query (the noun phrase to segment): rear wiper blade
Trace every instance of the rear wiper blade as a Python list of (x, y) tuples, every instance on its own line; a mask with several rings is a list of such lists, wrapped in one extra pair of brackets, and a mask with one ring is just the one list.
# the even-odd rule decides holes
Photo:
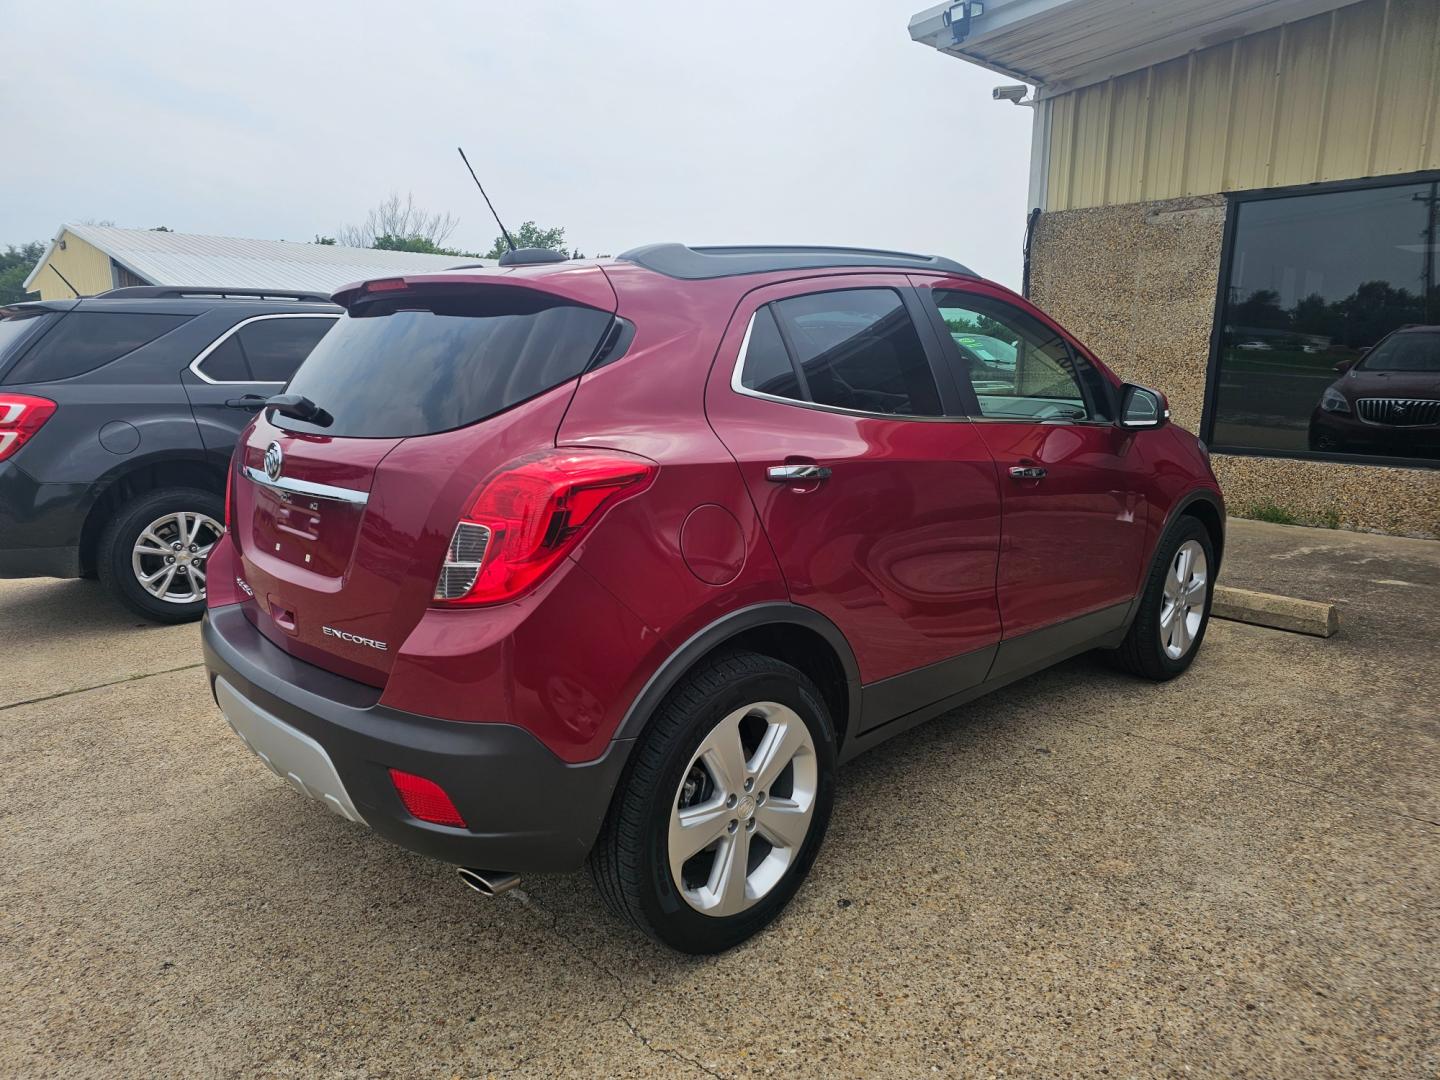
[(298, 394), (278, 394), (265, 399), (264, 406), (286, 416), (322, 427), (326, 427), (333, 423), (333, 417), (309, 398)]

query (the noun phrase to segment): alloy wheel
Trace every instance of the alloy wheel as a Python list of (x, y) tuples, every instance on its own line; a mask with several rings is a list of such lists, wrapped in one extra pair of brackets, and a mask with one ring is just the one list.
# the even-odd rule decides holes
[(1205, 616), (1208, 587), (1208, 567), (1205, 553), (1199, 542), (1187, 539), (1177, 550), (1166, 575), (1159, 624), (1160, 641), (1166, 655), (1172, 660), (1179, 660), (1189, 651), (1199, 633)]
[(790, 708), (775, 702), (758, 702), (730, 712), (707, 734), (687, 766), (674, 799), (668, 838), (669, 865), (676, 888), (691, 907), (709, 916), (722, 917), (738, 914), (759, 902), (779, 883), (808, 837), (817, 799), (819, 772), (813, 737), (804, 721)]
[(222, 534), (224, 526), (204, 513), (177, 511), (158, 518), (141, 531), (132, 549), (132, 570), (141, 587), (157, 599), (174, 604), (188, 604), (205, 599), (206, 565), (211, 550)]

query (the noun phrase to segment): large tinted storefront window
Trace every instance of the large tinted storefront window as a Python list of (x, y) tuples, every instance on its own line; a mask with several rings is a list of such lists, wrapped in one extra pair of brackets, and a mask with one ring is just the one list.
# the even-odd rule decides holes
[[(1401, 328), (1440, 323), (1439, 253), (1440, 183), (1423, 183), (1236, 202), (1233, 245), (1225, 274), (1218, 363), (1213, 401), (1211, 439), (1218, 448), (1416, 459), (1417, 464), (1440, 462), (1440, 364), (1440, 336)], [(1388, 337), (1401, 330), (1406, 341)]]

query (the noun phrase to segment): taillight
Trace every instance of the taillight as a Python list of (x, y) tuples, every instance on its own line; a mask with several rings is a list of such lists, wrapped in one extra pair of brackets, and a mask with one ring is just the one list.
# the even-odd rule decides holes
[(444, 789), (429, 779), (390, 767), (389, 774), (393, 784), (408, 812), (419, 820), (442, 825), (464, 828), (466, 824), (462, 816)]
[(510, 600), (532, 587), (575, 547), (584, 533), (612, 504), (648, 488), (658, 469), (653, 461), (614, 450), (560, 449), (530, 455), (515, 461), (490, 478), (478, 491), (469, 510), (455, 528), (435, 589), (434, 602), (447, 606), (484, 605)]
[(51, 400), (27, 395), (0, 393), (0, 462), (15, 454), (53, 414), (58, 406)]

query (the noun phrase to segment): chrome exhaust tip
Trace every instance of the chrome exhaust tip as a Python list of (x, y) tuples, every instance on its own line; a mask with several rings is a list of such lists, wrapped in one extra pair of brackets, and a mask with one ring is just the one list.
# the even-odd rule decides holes
[(461, 879), (468, 887), (485, 896), (499, 896), (519, 885), (520, 878), (517, 874), (466, 867), (458, 867), (458, 873)]

